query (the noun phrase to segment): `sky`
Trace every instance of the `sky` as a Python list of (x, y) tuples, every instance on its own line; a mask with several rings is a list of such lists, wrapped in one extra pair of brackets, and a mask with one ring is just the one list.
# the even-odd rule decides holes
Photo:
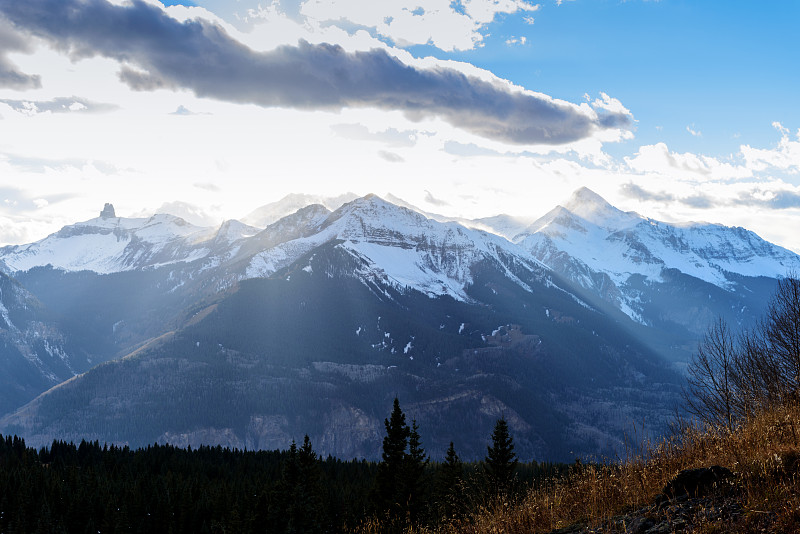
[(631, 0), (197, 0), (191, 2), (139, 0), (0, 0), (0, 245), (33, 242), (71, 223), (95, 218), (108, 201), (120, 216), (143, 216), (166, 211), (203, 226), (241, 217), (290, 193), (394, 195), (429, 212), (471, 219), (505, 213), (534, 219), (568, 199), (573, 190), (588, 186), (615, 206), (666, 222), (700, 221), (745, 227), (778, 244), (800, 253), (800, 62), (796, 55), (800, 2)]

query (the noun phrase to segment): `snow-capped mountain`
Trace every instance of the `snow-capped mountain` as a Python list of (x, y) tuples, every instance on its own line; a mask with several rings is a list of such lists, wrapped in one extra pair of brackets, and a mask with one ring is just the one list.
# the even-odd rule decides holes
[[(218, 443), (242, 447), (276, 448), (299, 432), (309, 432), (327, 453), (346, 455), (375, 455), (383, 415), (374, 407), (396, 393), (407, 399), (419, 420), (463, 433), (467, 449), (481, 456), (480, 425), (505, 413), (527, 453), (563, 457), (564, 451), (613, 452), (630, 420), (664, 420), (679, 391), (679, 378), (661, 356), (684, 362), (711, 320), (721, 315), (743, 322), (760, 314), (777, 278), (799, 265), (797, 256), (742, 229), (703, 224), (672, 225), (618, 210), (585, 188), (527, 227), (523, 219), (504, 216), (469, 222), (444, 221), (369, 194), (334, 208), (312, 202), (261, 228), (230, 220), (218, 228), (199, 228), (165, 214), (146, 219), (117, 218), (109, 205), (98, 218), (72, 225), (36, 243), (0, 249), (0, 265), (44, 305), (95, 363), (128, 357), (94, 369), (2, 419), (3, 426), (47, 442), (54, 437), (109, 439), (125, 442)], [(198, 399), (207, 399), (207, 412), (196, 410)], [(122, 394), (126, 402), (106, 402)], [(154, 419), (153, 402), (162, 409)]]
[(512, 239), (541, 258), (553, 252), (552, 247), (582, 262), (594, 271), (607, 273), (617, 285), (624, 283), (633, 275), (639, 274), (651, 280), (659, 281), (663, 269), (677, 269), (684, 273), (722, 287), (730, 287), (732, 282), (727, 275), (781, 277), (800, 264), (798, 255), (765, 241), (754, 233), (742, 228), (703, 223), (668, 224), (644, 217), (633, 212), (622, 212), (588, 189), (578, 189), (564, 206), (558, 206)]
[[(291, 195), (260, 210), (262, 223), (285, 212), (291, 212), (261, 229), (236, 221), (227, 221), (219, 228), (200, 228), (167, 214), (145, 218), (118, 218), (109, 204), (100, 217), (66, 227), (37, 243), (0, 248), (0, 260), (10, 274), (48, 265), (69, 272), (85, 270), (103, 274), (169, 267), (172, 289), (202, 279), (210, 292), (221, 290), (242, 279), (269, 276), (325, 242), (337, 240), (354, 255), (364, 259), (363, 275), (378, 276), (432, 295), (446, 294), (464, 300), (473, 264), (488, 259), (540, 271), (544, 265), (641, 324), (654, 324), (651, 289), (664, 287), (677, 273), (734, 295), (746, 295), (748, 280), (759, 278), (774, 279), (800, 267), (798, 255), (767, 242), (746, 229), (699, 223), (669, 224), (617, 209), (587, 188), (576, 190), (571, 199), (520, 231), (525, 219), (504, 215), (472, 221), (442, 222), (408, 207), (396, 205), (372, 195), (352, 200), (331, 211), (327, 206), (308, 203), (321, 199), (310, 195)], [(349, 194), (324, 201), (333, 206), (353, 195)], [(700, 331), (708, 321), (695, 321)], [(506, 273), (513, 278), (514, 269), (507, 266)], [(658, 316), (670, 315), (669, 311), (659, 310)]]
[[(389, 203), (373, 194), (346, 203), (333, 212), (317, 203), (304, 207), (261, 230), (237, 221), (227, 221), (218, 229), (196, 227), (176, 217), (161, 214), (148, 218), (117, 218), (110, 204), (99, 218), (68, 226), (36, 243), (0, 249), (0, 258), (12, 273), (50, 265), (55, 269), (71, 272), (84, 271), (106, 274), (147, 269), (169, 268), (176, 286), (201, 277), (231, 281), (268, 276), (320, 245), (333, 240), (341, 241), (341, 246), (366, 263), (360, 274), (386, 279), (395, 285), (411, 287), (431, 296), (446, 294), (462, 300), (466, 299), (465, 288), (471, 283), (470, 270), (476, 262), (490, 259), (499, 263), (510, 261), (541, 272), (542, 267), (521, 249), (503, 238), (487, 232), (467, 228), (457, 223), (440, 223), (410, 209)], [(289, 200), (297, 203), (315, 198), (298, 196)], [(509, 265), (506, 270), (510, 277), (515, 277)]]
[(342, 275), (353, 279), (376, 292), (379, 286), (418, 292), (430, 298), (448, 296), (460, 301), (476, 301), (469, 293), (477, 271), (489, 269), (512, 282), (520, 291), (531, 292), (531, 284), (544, 281), (554, 288), (560, 284), (546, 268), (519, 247), (498, 236), (452, 223), (439, 223), (416, 212), (371, 195), (351, 201), (332, 212), (318, 204), (309, 205), (260, 230), (237, 221), (227, 221), (218, 228), (199, 228), (171, 215), (158, 215), (148, 218), (118, 218), (109, 204), (96, 219), (70, 225), (36, 243), (0, 248), (0, 259), (7, 271), (35, 293), (69, 330), (74, 338), (90, 342), (84, 347), (87, 358), (97, 363), (125, 355), (128, 351), (193, 319), (196, 309), (248, 279), (270, 277), (302, 260), (304, 269), (310, 274), (317, 251), (331, 246), (341, 259), (319, 275)]
[[(485, 435), (500, 414), (510, 421), (519, 453), (527, 457), (568, 459), (577, 454), (610, 454), (621, 448), (621, 438), (633, 420), (662, 424), (675, 397), (679, 377), (659, 358), (607, 316), (586, 305), (558, 286), (559, 278), (500, 237), (430, 220), (369, 195), (328, 214), (322, 206), (310, 206), (255, 236), (275, 258), (275, 249), (296, 257), (285, 266), (239, 282), (206, 303), (191, 302), (181, 325), (123, 358), (95, 368), (0, 419), (0, 432), (15, 432), (34, 444), (55, 439), (98, 439), (137, 445), (157, 441), (182, 445), (217, 444), (249, 448), (282, 449), (297, 433), (308, 433), (324, 454), (378, 457), (384, 408), (396, 394), (425, 431), (428, 451), (441, 457), (450, 439), (458, 440), (467, 458), (485, 455)], [(146, 289), (147, 276), (170, 273), (174, 279), (183, 275), (176, 264), (137, 273), (128, 271), (109, 275), (74, 274), (57, 278), (59, 282), (87, 279), (138, 285), (137, 299)], [(115, 302), (101, 301), (104, 330), (121, 321)], [(240, 271), (258, 258), (241, 246), (228, 268)], [(202, 272), (169, 294), (177, 295), (200, 278), (225, 269), (222, 265)], [(31, 277), (58, 275), (54, 270), (42, 270)], [(81, 315), (95, 316), (98, 310), (83, 308)], [(153, 300), (139, 311), (151, 315)]]
[[(749, 288), (756, 279), (777, 279), (800, 267), (800, 257), (790, 251), (765, 241), (754, 233), (742, 228), (702, 223), (670, 224), (647, 218), (633, 212), (621, 212), (589, 189), (583, 188), (576, 191), (567, 203), (552, 210), (512, 239), (549, 267), (618, 308), (635, 321), (652, 325), (668, 315), (684, 315), (687, 325), (693, 322), (698, 330), (704, 331), (709, 321), (698, 321), (681, 306), (681, 311), (660, 309), (656, 304), (655, 292), (670, 290), (677, 274), (694, 282), (693, 291), (705, 292), (708, 300), (713, 298), (709, 291), (701, 289), (702, 283), (728, 293), (730, 297), (748, 300)], [(752, 315), (758, 312), (757, 306), (744, 304), (742, 311)], [(694, 296), (695, 303), (689, 303), (690, 309), (704, 304)]]
[(50, 265), (54, 268), (69, 271), (79, 271), (86, 270), (104, 274), (148, 268), (179, 262), (187, 262), (207, 256), (214, 239), (218, 234), (217, 229), (196, 227), (177, 217), (165, 214), (158, 214), (148, 218), (126, 218), (116, 217), (113, 206), (108, 203), (99, 217), (64, 227), (59, 231), (39, 241), (28, 245), (8, 246), (0, 249), (0, 256), (11, 271), (26, 271), (35, 267)]
[[(268, 276), (300, 256), (327, 242), (337, 241), (341, 247), (360, 260), (359, 274), (397, 286), (414, 289), (430, 296), (448, 295), (459, 300), (467, 300), (466, 289), (472, 282), (471, 271), (478, 262), (492, 261), (501, 266), (508, 277), (526, 286), (512, 271), (520, 267), (540, 273), (546, 270), (537, 262), (528, 258), (524, 251), (499, 236), (466, 228), (456, 223), (439, 223), (407, 208), (396, 206), (374, 195), (368, 195), (346, 204), (323, 219), (310, 220), (304, 236), (283, 243), (255, 254), (247, 271), (248, 278)], [(279, 230), (282, 235), (286, 230), (269, 227), (264, 233), (269, 234)]]

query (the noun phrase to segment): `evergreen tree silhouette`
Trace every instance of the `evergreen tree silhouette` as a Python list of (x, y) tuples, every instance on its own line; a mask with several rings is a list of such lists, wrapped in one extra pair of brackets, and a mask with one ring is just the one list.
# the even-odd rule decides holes
[(409, 449), (405, 459), (405, 468), (403, 473), (406, 498), (406, 509), (409, 521), (416, 524), (422, 516), (427, 500), (425, 495), (429, 486), (427, 483), (426, 470), (430, 461), (421, 444), (421, 439), (418, 431), (419, 429), (416, 420), (412, 420), (408, 441)]
[(406, 467), (407, 463), (407, 457), (406, 450), (408, 446), (411, 430), (405, 420), (405, 415), (400, 408), (399, 401), (396, 397), (393, 403), (393, 407), (390, 417), (385, 420), (386, 435), (383, 440), (382, 460), (378, 467), (376, 478), (376, 493), (375, 500), (378, 513), (386, 517), (390, 523), (403, 523), (408, 502)]
[(465, 508), (464, 489), (464, 481), (463, 477), (464, 467), (462, 462), (457, 454), (456, 454), (452, 440), (447, 450), (445, 460), (441, 465), (435, 481), (434, 497), (436, 502), (439, 518), (447, 520), (457, 519), (462, 516)]
[(508, 495), (513, 489), (515, 477), (515, 472), (518, 462), (514, 449), (513, 439), (510, 434), (507, 422), (502, 416), (496, 423), (492, 435), (492, 445), (487, 447), (488, 451), (484, 464), (484, 468), (488, 489), (493, 495)]

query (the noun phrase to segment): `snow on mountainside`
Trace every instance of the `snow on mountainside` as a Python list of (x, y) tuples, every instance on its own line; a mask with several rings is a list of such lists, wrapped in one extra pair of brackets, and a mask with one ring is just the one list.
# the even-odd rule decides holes
[[(481, 260), (492, 260), (503, 266), (507, 261), (502, 256), (512, 257), (532, 270), (541, 271), (543, 266), (527, 258), (523, 251), (499, 236), (466, 228), (456, 223), (439, 223), (407, 208), (396, 206), (374, 195), (368, 195), (343, 206), (331, 214), (316, 228), (316, 233), (286, 242), (255, 255), (248, 271), (248, 277), (267, 276), (314, 248), (333, 240), (343, 241), (340, 246), (362, 261), (364, 266), (359, 274), (403, 287), (408, 286), (429, 295), (448, 295), (460, 300), (468, 300), (465, 291), (471, 280), (470, 270)], [(523, 283), (505, 266), (506, 275), (524, 287)]]
[(410, 209), (392, 204), (374, 195), (368, 195), (343, 205), (333, 213), (321, 205), (306, 206), (270, 225), (262, 231), (237, 221), (227, 221), (218, 229), (196, 227), (174, 216), (156, 215), (150, 218), (117, 218), (110, 206), (98, 218), (68, 226), (40, 241), (29, 245), (6, 247), (0, 251), (0, 258), (12, 272), (27, 271), (33, 267), (50, 265), (54, 268), (69, 271), (87, 270), (105, 274), (170, 266), (168, 287), (179, 288), (199, 274), (215, 281), (216, 288), (228, 287), (237, 280), (270, 276), (316, 248), (331, 241), (341, 241), (341, 247), (359, 260), (362, 267), (354, 274), (363, 278), (416, 289), (428, 295), (449, 295), (459, 300), (467, 300), (466, 289), (472, 280), (471, 271), (478, 262), (488, 260), (500, 265), (508, 277), (525, 289), (526, 285), (513, 273), (509, 261), (531, 273), (547, 270), (519, 247), (496, 235), (467, 228), (454, 222), (440, 223)]
[(646, 218), (633, 212), (622, 212), (588, 189), (582, 188), (575, 192), (565, 207), (558, 206), (533, 224), (524, 232), (515, 236), (514, 241), (546, 263), (548, 258), (560, 252), (580, 261), (596, 272), (606, 273), (618, 284), (626, 282), (631, 275), (640, 274), (652, 280), (660, 280), (662, 269), (674, 269), (721, 287), (730, 287), (729, 273), (751, 276), (779, 277), (800, 266), (800, 258), (794, 253), (765, 241), (752, 232), (742, 228), (733, 228), (715, 224), (693, 223), (674, 225)]
[(221, 244), (230, 244), (241, 239), (248, 238), (253, 236), (260, 232), (260, 229), (248, 225), (236, 220), (226, 220), (215, 233), (214, 240)]
[(59, 231), (37, 242), (28, 245), (10, 246), (0, 249), (0, 256), (8, 268), (14, 271), (25, 271), (37, 266), (51, 265), (55, 268), (70, 271), (89, 270), (104, 274), (187, 261), (203, 257), (209, 253), (208, 244), (215, 237), (216, 229), (196, 227), (175, 216), (163, 214), (158, 214), (148, 218), (123, 218), (111, 216), (105, 211), (100, 217), (64, 227)]
[(730, 292), (737, 292), (738, 276), (779, 278), (800, 267), (800, 258), (792, 252), (765, 241), (752, 232), (742, 228), (702, 223), (670, 224), (647, 218), (635, 213), (618, 210), (592, 191), (583, 188), (576, 191), (566, 205), (556, 207), (515, 237), (514, 241), (536, 258), (583, 287), (596, 293), (638, 322), (647, 323), (648, 319), (643, 317), (642, 289), (636, 277), (642, 277), (650, 285), (664, 282), (664, 274), (675, 270)]
[[(308, 195), (291, 195), (269, 206), (273, 217), (283, 210), (292, 212), (261, 230), (238, 221), (228, 221), (218, 228), (200, 228), (168, 214), (145, 218), (118, 218), (109, 204), (98, 218), (66, 227), (36, 243), (0, 248), (0, 262), (10, 274), (48, 265), (67, 271), (88, 270), (103, 274), (175, 266), (169, 282), (176, 287), (201, 274), (216, 281), (207, 287), (224, 288), (241, 279), (270, 276), (330, 240), (342, 241), (341, 246), (368, 266), (359, 274), (418, 289), (429, 295), (445, 294), (464, 301), (475, 263), (487, 260), (503, 267), (507, 276), (520, 284), (508, 262), (512, 261), (528, 272), (554, 271), (609, 302), (635, 320), (644, 324), (641, 281), (663, 283), (665, 273), (677, 270), (700, 281), (735, 293), (739, 276), (777, 278), (800, 268), (798, 255), (767, 242), (746, 229), (695, 223), (675, 225), (649, 219), (636, 213), (618, 210), (589, 189), (581, 188), (563, 205), (555, 208), (520, 232), (524, 219), (505, 215), (471, 221), (446, 221), (371, 195), (345, 203), (332, 212), (324, 205), (307, 203), (318, 198)], [(336, 204), (350, 194), (327, 201)]]

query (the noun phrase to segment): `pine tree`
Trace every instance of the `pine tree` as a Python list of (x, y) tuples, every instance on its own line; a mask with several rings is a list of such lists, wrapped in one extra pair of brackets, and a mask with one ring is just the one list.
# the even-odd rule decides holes
[(404, 509), (407, 503), (406, 483), (404, 473), (406, 466), (406, 452), (411, 431), (405, 421), (405, 415), (400, 408), (399, 400), (395, 397), (392, 412), (389, 419), (385, 419), (386, 435), (383, 440), (383, 447), (382, 460), (378, 467), (376, 479), (375, 503), (378, 512), (387, 516), (391, 521), (402, 520), (404, 516)]
[(515, 470), (518, 463), (514, 449), (513, 439), (510, 434), (507, 422), (502, 416), (496, 423), (492, 435), (492, 445), (487, 447), (488, 451), (484, 464), (484, 470), (489, 491), (496, 495), (508, 495), (513, 489), (515, 477)]
[(270, 512), (270, 531), (297, 534), (314, 533), (324, 531), (323, 520), (325, 514), (323, 500), (322, 474), (317, 454), (313, 449), (309, 438), (306, 434), (302, 445), (299, 449), (293, 440), (283, 465), (282, 476), (272, 500), (273, 506)]
[(322, 475), (318, 457), (311, 445), (309, 437), (305, 434), (303, 444), (298, 453), (298, 470), (299, 478), (295, 493), (297, 513), (294, 518), (295, 533), (314, 533), (322, 531), (323, 506), (322, 485)]
[(273, 495), (270, 500), (268, 513), (269, 531), (274, 532), (294, 532), (293, 519), (296, 514), (294, 507), (296, 502), (295, 492), (300, 479), (297, 445), (293, 439), (288, 451), (287, 456), (282, 465), (281, 478), (277, 485), (273, 488)]
[(439, 517), (446, 520), (456, 519), (462, 516), (465, 504), (464, 499), (464, 482), (463, 477), (464, 467), (454, 448), (452, 440), (447, 450), (445, 460), (438, 472), (435, 483), (435, 499)]
[(429, 461), (421, 444), (421, 439), (418, 431), (419, 429), (416, 420), (412, 420), (412, 424), (409, 435), (409, 451), (405, 458), (404, 481), (404, 488), (406, 495), (406, 511), (411, 522), (416, 523), (420, 518), (427, 500), (425, 494), (428, 487), (426, 479), (426, 471)]

